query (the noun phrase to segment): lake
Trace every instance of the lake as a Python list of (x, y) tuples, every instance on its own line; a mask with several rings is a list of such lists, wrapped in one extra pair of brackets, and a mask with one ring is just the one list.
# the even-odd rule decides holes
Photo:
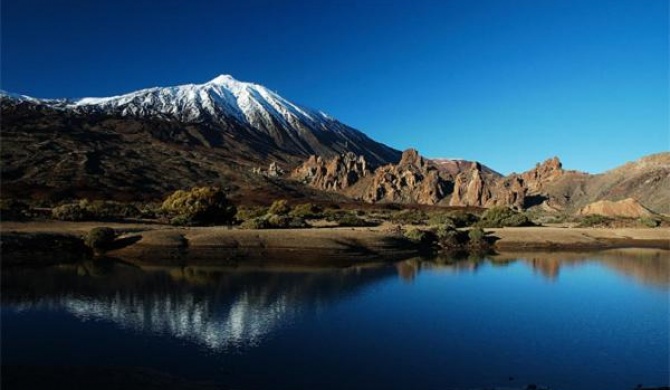
[(523, 388), (531, 384), (553, 389), (632, 389), (638, 386), (668, 386), (670, 374), (669, 320), (670, 258), (667, 252), (618, 250), (599, 253), (551, 253), (509, 254), (477, 259), (412, 259), (392, 264), (371, 264), (345, 268), (292, 268), (140, 267), (118, 261), (100, 261), (33, 269), (13, 268), (2, 271), (2, 342), (3, 388), (26, 388), (46, 384), (86, 383), (118, 373), (104, 380), (111, 388), (132, 379), (180, 384), (187, 388), (277, 389), (431, 389)]

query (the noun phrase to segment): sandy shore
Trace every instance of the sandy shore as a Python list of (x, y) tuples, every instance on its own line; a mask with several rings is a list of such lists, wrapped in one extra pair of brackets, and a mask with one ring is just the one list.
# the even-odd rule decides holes
[[(300, 263), (330, 262), (346, 264), (363, 261), (401, 259), (416, 255), (420, 249), (398, 234), (392, 232), (385, 226), (369, 228), (329, 228), (266, 230), (245, 230), (223, 227), (202, 227), (182, 228), (150, 224), (101, 223), (92, 222), (82, 223), (47, 221), (43, 222), (3, 222), (0, 229), (3, 240), (3, 257), (27, 257), (40, 245), (33, 237), (60, 237), (78, 240), (95, 226), (112, 226), (120, 235), (117, 247), (107, 255), (144, 263), (179, 264), (196, 258), (200, 263), (225, 264), (234, 264), (240, 261), (261, 261), (271, 256), (273, 260)], [(645, 229), (626, 228), (618, 229), (591, 228), (526, 227), (518, 228), (487, 229), (489, 235), (495, 238), (496, 251), (557, 250), (590, 250), (628, 247), (670, 249), (670, 228)], [(38, 248), (48, 253), (52, 252), (50, 248)], [(16, 242), (29, 244), (17, 247)]]
[(495, 243), (496, 250), (555, 249), (593, 249), (624, 248), (628, 247), (647, 248), (670, 249), (670, 229), (666, 228), (619, 228), (615, 229), (603, 228), (569, 228), (547, 227), (524, 227), (518, 228), (486, 229), (492, 236), (500, 238)]

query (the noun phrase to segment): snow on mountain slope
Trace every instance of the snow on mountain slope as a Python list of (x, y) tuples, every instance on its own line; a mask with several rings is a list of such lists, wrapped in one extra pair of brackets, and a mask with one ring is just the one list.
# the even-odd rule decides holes
[(297, 106), (261, 85), (238, 81), (228, 75), (221, 75), (204, 84), (192, 84), (170, 87), (161, 87), (145, 89), (119, 96), (100, 98), (85, 98), (69, 102), (65, 107), (72, 108), (95, 108), (107, 111), (118, 111), (127, 115), (163, 115), (190, 122), (211, 118), (232, 117), (253, 126), (273, 124), (272, 119), (287, 126), (298, 122), (318, 126), (333, 119), (324, 114)]
[(0, 91), (0, 96), (16, 101), (47, 105), (55, 109), (71, 111), (84, 114), (101, 113), (124, 116), (156, 118), (191, 123), (221, 123), (246, 128), (266, 135), (280, 149), (300, 155), (321, 154), (326, 155), (351, 151), (368, 156), (371, 162), (383, 163), (394, 162), (400, 156), (399, 152), (374, 141), (359, 131), (345, 125), (324, 113), (297, 105), (261, 85), (239, 81), (228, 75), (221, 75), (205, 83), (144, 89), (119, 96), (60, 100), (42, 100)]

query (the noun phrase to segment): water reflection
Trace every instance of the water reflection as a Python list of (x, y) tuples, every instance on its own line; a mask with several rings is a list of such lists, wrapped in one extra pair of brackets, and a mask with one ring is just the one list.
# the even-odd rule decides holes
[(670, 260), (667, 251), (609, 251), (585, 255), (574, 253), (519, 253), (467, 259), (439, 258), (428, 261), (424, 259), (410, 259), (391, 266), (382, 266), (324, 270), (284, 269), (274, 271), (195, 267), (170, 268), (150, 267), (143, 268), (111, 261), (92, 262), (41, 269), (8, 269), (2, 273), (2, 305), (18, 311), (39, 310), (64, 310), (85, 321), (110, 321), (123, 328), (141, 332), (163, 334), (196, 343), (212, 350), (240, 349), (256, 346), (272, 333), (307, 312), (315, 312), (385, 279), (397, 277), (411, 284), (423, 270), (476, 273), (483, 266), (505, 267), (510, 264), (525, 264), (543, 278), (557, 282), (564, 267), (575, 267), (590, 263), (596, 263), (641, 283), (666, 289), (670, 286)]
[(641, 284), (663, 288), (670, 288), (670, 251), (651, 249), (617, 249), (590, 253), (578, 252), (510, 252), (488, 256), (474, 256), (457, 258), (446, 256), (428, 259), (418, 258), (411, 259), (396, 263), (395, 267), (400, 278), (410, 284), (422, 270), (447, 270), (453, 272), (475, 272), (484, 265), (503, 267), (513, 264), (522, 263), (528, 265), (535, 273), (549, 281), (556, 282), (559, 278), (562, 268), (582, 266), (588, 264), (597, 264), (621, 274)]
[(227, 269), (188, 267), (180, 268), (140, 268), (112, 262), (86, 263), (34, 270), (28, 269), (4, 271), (2, 277), (2, 305), (20, 311), (39, 309), (46, 310), (64, 310), (83, 320), (101, 320), (114, 322), (123, 328), (144, 332), (164, 334), (198, 343), (213, 350), (239, 349), (255, 346), (275, 329), (291, 321), (304, 310), (316, 310), (334, 299), (351, 293), (363, 286), (394, 274), (391, 269), (355, 269), (321, 272), (306, 271), (280, 272), (238, 271)]

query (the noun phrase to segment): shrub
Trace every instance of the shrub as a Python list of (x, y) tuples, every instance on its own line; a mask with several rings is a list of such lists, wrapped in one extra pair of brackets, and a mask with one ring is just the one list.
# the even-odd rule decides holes
[(245, 229), (265, 229), (270, 228), (270, 225), (265, 217), (257, 217), (255, 218), (247, 219), (240, 224), (240, 228)]
[(79, 203), (72, 203), (59, 206), (52, 209), (52, 218), (65, 221), (82, 221), (90, 219), (90, 214), (86, 208)]
[(343, 227), (359, 227), (370, 226), (371, 224), (367, 221), (353, 214), (346, 214), (337, 220), (338, 226)]
[(282, 199), (283, 200), (277, 200), (273, 202), (268, 211), (268, 214), (281, 215), (287, 215), (291, 210), (291, 209), (288, 205), (287, 201)]
[(174, 226), (192, 226), (196, 224), (190, 216), (184, 215), (179, 215), (170, 219), (170, 224)]
[(468, 227), (478, 222), (480, 218), (476, 215), (472, 213), (460, 210), (453, 210), (448, 213), (449, 218), (453, 221), (456, 227)]
[(241, 221), (245, 221), (251, 219), (258, 218), (264, 216), (268, 212), (268, 208), (264, 207), (255, 207), (251, 208), (238, 208), (235, 217), (236, 220)]
[(650, 217), (641, 217), (639, 220), (640, 224), (645, 227), (654, 228), (658, 227), (661, 223), (661, 221), (657, 219)]
[(437, 238), (435, 234), (431, 231), (424, 230), (416, 228), (411, 228), (404, 231), (403, 234), (404, 237), (417, 244), (424, 246), (430, 246), (436, 242)]
[(403, 232), (404, 237), (415, 243), (419, 243), (425, 240), (426, 235), (426, 231), (419, 229), (415, 228), (411, 228), (406, 230)]
[(328, 221), (334, 222), (338, 221), (348, 214), (350, 214), (343, 210), (342, 210), (328, 208), (328, 209), (324, 210), (323, 213), (323, 217)]
[(116, 235), (114, 229), (107, 227), (96, 227), (89, 232), (85, 238), (85, 244), (89, 247), (97, 251), (100, 251), (106, 249), (114, 242)]
[(13, 220), (22, 220), (28, 217), (29, 208), (27, 204), (23, 202), (13, 199), (2, 199), (0, 202), (0, 220), (6, 221)]
[(141, 213), (138, 208), (130, 204), (126, 204), (112, 201), (98, 201), (88, 202), (82, 201), (79, 205), (85, 208), (88, 214), (88, 218), (95, 220), (115, 220), (127, 218), (136, 218), (141, 216)]
[(477, 227), (492, 228), (528, 226), (532, 226), (532, 223), (527, 216), (523, 214), (506, 207), (501, 206), (497, 206), (488, 209), (482, 216), (480, 220), (476, 225)]
[(486, 245), (486, 232), (480, 227), (472, 227), (468, 232), (468, 237), (470, 246), (479, 247)]
[(582, 219), (577, 227), (603, 227), (607, 226), (613, 222), (613, 219), (602, 215), (595, 214), (593, 215), (588, 215), (583, 218)]
[(394, 213), (390, 216), (390, 220), (395, 223), (407, 224), (411, 224), (415, 225), (422, 224), (427, 218), (426, 214), (422, 210), (406, 209)]
[(267, 219), (270, 228), (275, 228), (279, 229), (288, 228), (304, 228), (308, 226), (304, 219), (300, 218), (283, 215), (270, 215)]
[(222, 224), (232, 222), (236, 212), (235, 206), (230, 203), (225, 194), (221, 189), (214, 187), (196, 187), (188, 191), (178, 190), (168, 197), (162, 204), (162, 210), (172, 216), (177, 216), (190, 220), (195, 224)]
[(433, 225), (441, 227), (449, 226), (450, 227), (457, 227), (455, 221), (451, 217), (449, 213), (445, 212), (434, 213), (430, 214), (428, 221), (428, 225)]
[(292, 211), (288, 212), (290, 216), (295, 217), (306, 219), (315, 219), (323, 217), (323, 210), (319, 207), (311, 203), (303, 203), (305, 204), (300, 204), (294, 207)]
[(447, 248), (457, 248), (463, 246), (467, 241), (467, 237), (466, 233), (458, 230), (451, 226), (444, 225), (437, 228), (436, 235), (439, 243), (442, 247)]

